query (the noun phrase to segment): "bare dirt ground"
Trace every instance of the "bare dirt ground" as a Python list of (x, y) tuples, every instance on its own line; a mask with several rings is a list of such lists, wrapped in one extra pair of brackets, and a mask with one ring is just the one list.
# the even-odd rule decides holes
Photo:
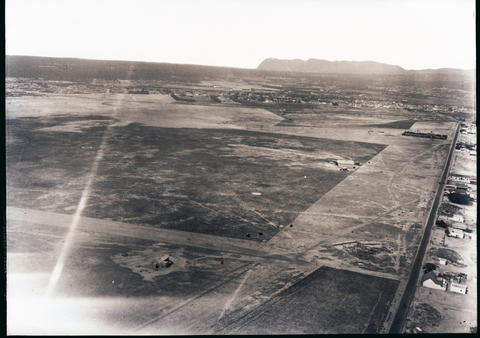
[[(10, 143), (8, 155), (9, 171), (9, 200), (15, 205), (30, 208), (39, 208), (47, 211), (72, 213), (83, 188), (82, 183), (89, 174), (90, 163), (97, 154), (101, 154), (101, 166), (96, 170), (85, 212), (86, 216), (112, 219), (118, 221), (152, 225), (158, 227), (216, 234), (231, 237), (267, 240), (292, 221), (297, 215), (348, 175), (333, 164), (333, 160), (349, 159), (363, 163), (383, 149), (384, 145), (334, 140), (231, 129), (170, 128), (146, 126), (137, 122), (119, 127), (114, 120), (91, 115), (80, 117), (62, 117), (28, 118), (9, 120), (7, 126), (9, 139), (15, 137)], [(79, 122), (84, 126), (81, 132), (69, 128), (59, 131), (60, 126)], [(102, 152), (98, 145), (103, 141)], [(70, 156), (73, 148), (76, 156)], [(90, 119), (93, 126), (87, 126)]]
[(205, 106), (182, 104), (177, 104), (175, 100), (168, 95), (161, 94), (144, 96), (131, 94), (80, 94), (75, 96), (73, 101), (71, 95), (56, 95), (36, 97), (27, 97), (9, 98), (7, 102), (7, 118), (34, 117), (43, 117), (55, 115), (65, 115), (71, 117), (80, 115), (96, 115), (114, 117), (118, 120), (117, 125), (122, 126), (137, 122), (149, 126), (173, 128), (244, 128), (249, 125), (273, 125), (279, 122), (282, 118), (266, 110), (258, 108), (233, 107)]
[[(264, 109), (181, 105), (164, 96), (106, 95), (99, 94), (8, 98), (7, 103), (8, 123), (32, 123), (36, 117), (44, 122), (38, 131), (52, 136), (69, 133), (64, 160), (49, 164), (52, 153), (19, 152), (13, 153), (15, 172), (8, 172), (8, 222), (7, 227), (9, 304), (20, 304), (10, 309), (9, 324), (22, 334), (35, 332), (112, 333), (126, 332), (183, 334), (244, 332), (269, 332), (266, 327), (285, 319), (280, 333), (333, 333), (382, 332), (387, 328), (412, 260), (447, 153), (453, 129), (453, 123), (438, 123), (419, 126), (450, 133), (448, 141), (401, 137), (402, 129), (369, 127), (364, 124), (392, 123), (392, 116), (356, 120), (355, 114), (341, 121), (310, 119), (310, 127), (277, 125), (283, 118)], [(202, 233), (154, 227), (127, 216), (119, 221), (102, 211), (81, 217), (53, 298), (42, 297), (78, 204), (85, 191), (84, 184), (92, 174), (90, 168), (92, 161), (100, 163), (98, 171), (116, 169), (118, 175), (129, 172), (128, 165), (138, 169), (147, 167), (156, 152), (147, 148), (141, 155), (147, 160), (141, 165), (133, 163), (140, 149), (128, 149), (112, 131), (134, 129), (127, 139), (132, 144), (145, 142), (145, 126), (165, 136), (165, 129), (204, 128), (249, 133), (276, 135), (269, 146), (225, 141), (223, 146), (240, 161), (281, 158), (289, 172), (313, 159), (323, 164), (319, 168), (337, 178), (328, 189), (311, 193), (289, 222), (270, 221), (279, 227), (264, 240), (234, 236), (221, 237), (207, 231)], [(310, 189), (323, 185), (298, 171), (299, 182), (292, 181), (300, 194), (264, 207), (266, 211), (291, 213), (290, 204), (302, 199)], [(332, 308), (338, 314), (348, 315), (349, 323), (331, 328), (327, 322), (319, 321), (312, 327), (302, 302), (312, 285), (320, 290), (309, 306), (313, 314), (322, 319)], [(145, 192), (140, 180), (128, 181), (125, 175), (123, 188), (105, 199), (115, 200), (120, 196), (126, 205), (132, 205), (132, 190), (137, 189), (135, 196)], [(326, 165), (331, 154), (340, 158), (351, 158), (361, 162), (360, 168), (341, 175)], [(247, 194), (236, 203), (238, 209), (267, 195), (264, 190), (247, 185)], [(277, 163), (262, 176), (252, 175), (266, 183), (273, 177), (280, 188), (289, 180), (270, 174), (281, 166)], [(12, 148), (23, 136), (7, 125), (7, 145)], [(105, 150), (113, 139), (124, 153), (118, 159)], [(164, 174), (154, 187), (164, 184), (166, 179), (178, 171), (173, 167), (161, 169)], [(167, 254), (175, 264), (169, 268), (156, 267)], [(49, 330), (50, 318), (62, 319), (61, 325)], [(218, 190), (226, 200), (236, 188)], [(302, 137), (310, 137), (310, 145), (297, 146)], [(84, 147), (85, 156), (76, 156), (74, 150)], [(369, 293), (358, 292), (366, 282), (369, 286)], [(93, 210), (99, 199), (92, 198), (89, 210)], [(151, 138), (155, 144), (166, 142), (163, 138)], [(33, 150), (43, 144), (29, 142)], [(210, 131), (209, 139), (222, 136)], [(30, 176), (31, 168), (36, 166), (39, 171)], [(40, 139), (50, 146), (52, 139)], [(107, 184), (96, 193), (109, 190)], [(197, 196), (209, 196), (207, 189)], [(139, 214), (151, 214), (147, 208)], [(212, 146), (209, 151), (223, 151)], [(58, 144), (51, 152), (62, 149)]]
[[(385, 295), (388, 299), (394, 293), (398, 282), (343, 270), (322, 267), (298, 283), (288, 288), (253, 311), (247, 316), (227, 327), (226, 332), (246, 334), (283, 334), (296, 333), (311, 334), (352, 332), (373, 333), (379, 329), (375, 326), (384, 319), (389, 304), (381, 298)], [(345, 322), (344, 318), (353, 318), (359, 319)], [(293, 308), (303, 309), (299, 311), (289, 311)]]

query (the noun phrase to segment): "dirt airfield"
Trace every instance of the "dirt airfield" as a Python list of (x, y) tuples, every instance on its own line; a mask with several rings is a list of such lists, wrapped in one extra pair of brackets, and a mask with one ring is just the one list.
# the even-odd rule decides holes
[[(406, 281), (426, 221), (456, 126), (455, 122), (429, 121), (407, 123), (412, 130), (428, 130), (449, 135), (446, 141), (402, 136), (404, 119), (394, 110), (378, 110), (368, 116), (345, 113), (334, 119), (339, 107), (321, 107), (313, 115), (290, 116), (291, 121), (264, 108), (180, 104), (167, 95), (90, 94), (7, 97), (7, 221), (9, 327), (17, 334), (46, 333), (86, 334), (90, 333), (185, 334), (250, 333), (370, 333), (387, 331)], [(44, 296), (59, 256), (65, 249), (65, 236), (76, 223), (61, 276), (51, 296)], [(359, 164), (347, 171), (340, 171), (333, 160), (351, 160)], [(84, 212), (78, 213), (81, 197), (86, 196)], [(166, 256), (174, 263), (164, 268)], [(91, 182), (86, 193), (85, 182)]]

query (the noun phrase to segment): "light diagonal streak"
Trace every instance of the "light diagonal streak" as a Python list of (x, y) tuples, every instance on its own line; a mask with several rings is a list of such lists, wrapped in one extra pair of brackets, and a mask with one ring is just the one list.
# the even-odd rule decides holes
[(225, 313), (230, 307), (233, 302), (237, 297), (240, 290), (245, 283), (249, 276), (252, 270), (251, 269), (247, 271), (244, 277), (240, 283), (237, 288), (233, 293), (229, 300), (228, 300), (224, 306), (220, 315), (217, 320), (217, 321), (221, 319), (224, 315)]
[(81, 196), (67, 234), (56, 264), (49, 280), (47, 291), (47, 296), (51, 295), (62, 273), (65, 261), (73, 241), (74, 235), (82, 214), (88, 201), (91, 192), (91, 188), (97, 174), (99, 164), (102, 159), (104, 154), (109, 133), (111, 128), (111, 124), (109, 124), (103, 134), (101, 142), (90, 171), (87, 182)]

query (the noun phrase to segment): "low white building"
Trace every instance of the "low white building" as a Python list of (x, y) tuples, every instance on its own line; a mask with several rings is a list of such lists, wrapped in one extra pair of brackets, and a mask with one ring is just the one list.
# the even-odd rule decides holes
[(446, 280), (438, 276), (432, 271), (429, 272), (423, 275), (421, 282), (422, 282), (422, 286), (425, 287), (446, 291), (447, 289), (447, 284)]
[(438, 261), (440, 265), (446, 265), (448, 264), (448, 260), (444, 258), (438, 258)]
[(451, 228), (448, 228), (448, 235), (449, 237), (460, 238), (462, 239), (465, 238), (465, 234), (463, 230), (454, 228), (449, 227)]
[(452, 292), (463, 294), (467, 294), (468, 291), (468, 287), (464, 284), (462, 284), (454, 282), (450, 282), (449, 287), (449, 291)]

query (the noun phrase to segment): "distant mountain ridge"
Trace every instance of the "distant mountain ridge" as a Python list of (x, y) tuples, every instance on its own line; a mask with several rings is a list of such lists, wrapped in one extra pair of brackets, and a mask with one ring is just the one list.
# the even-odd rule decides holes
[[(331, 68), (323, 73), (317, 69), (313, 71), (307, 70), (302, 72), (293, 67), (278, 67), (268, 70), (261, 67), (254, 69), (246, 69), (238, 68), (151, 62), (103, 60), (52, 57), (5, 55), (5, 67), (6, 77), (39, 78), (47, 80), (80, 81), (96, 79), (115, 80), (127, 79), (132, 80), (152, 80), (201, 82), (209, 79), (236, 80), (240, 78), (265, 78), (265, 76), (278, 77), (280, 70), (281, 76), (292, 77), (302, 76), (323, 77), (353, 77), (364, 80), (373, 76), (378, 79), (383, 75), (390, 80), (392, 77), (396, 77), (398, 81), (408, 83), (430, 82), (448, 86), (454, 85), (460, 88), (472, 87), (475, 74), (474, 70), (464, 70), (447, 68), (418, 70), (405, 70), (401, 67), (372, 62), (351, 62), (345, 61), (335, 62), (316, 60), (321, 62), (309, 61), (309, 65), (334, 63), (336, 68)], [(263, 62), (267, 65), (277, 59), (268, 59)], [(302, 64), (308, 61), (295, 60), (295, 63)], [(350, 65), (340, 69), (345, 63)]]
[(287, 60), (285, 59), (267, 58), (256, 68), (259, 70), (289, 72), (315, 73), (334, 74), (402, 74), (415, 72), (424, 73), (452, 73), (465, 72), (465, 70), (450, 68), (435, 69), (415, 70), (407, 70), (399, 66), (371, 61), (330, 61), (318, 59), (310, 59), (305, 61), (300, 59)]

